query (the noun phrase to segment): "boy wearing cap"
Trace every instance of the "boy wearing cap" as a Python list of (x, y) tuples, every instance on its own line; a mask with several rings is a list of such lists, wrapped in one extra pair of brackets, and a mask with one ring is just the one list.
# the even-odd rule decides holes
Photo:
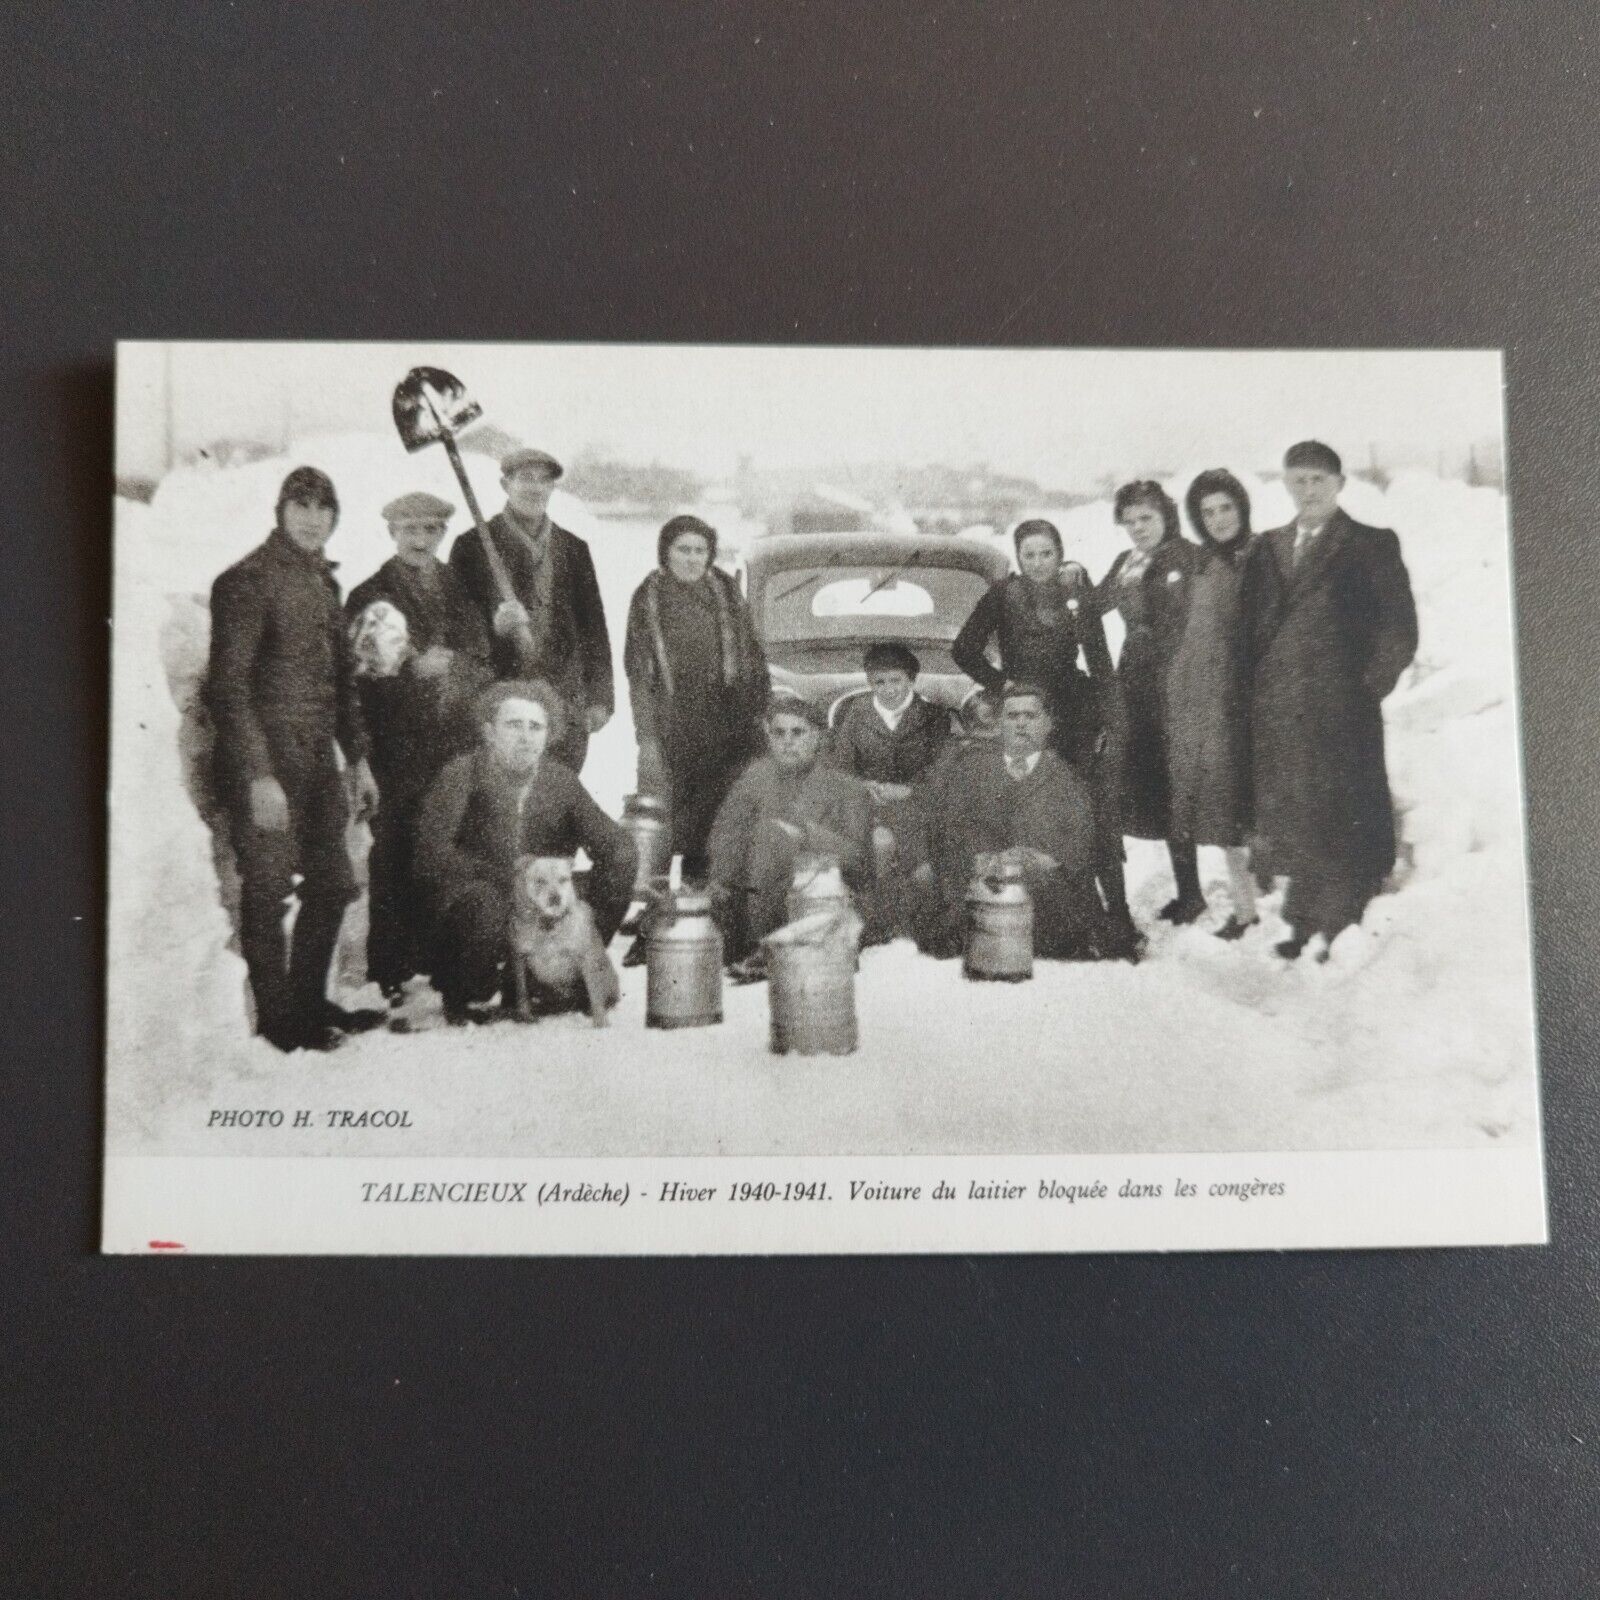
[(605, 726), (614, 711), (613, 672), (608, 628), (592, 558), (584, 541), (552, 522), (547, 510), (554, 486), (563, 473), (561, 463), (544, 451), (524, 448), (512, 451), (500, 463), (508, 504), (487, 523), (487, 531), (512, 593), (503, 593), (496, 567), (484, 549), (483, 536), (474, 530), (455, 540), (448, 559), (490, 631), (495, 678), (539, 678), (552, 684), (563, 699), (565, 731), (549, 753), (576, 772), (581, 772), (590, 736)]
[(951, 729), (950, 713), (926, 699), (914, 689), (921, 662), (906, 645), (891, 641), (872, 644), (865, 653), (864, 669), (869, 689), (844, 703), (834, 730), (830, 758), (834, 765), (864, 782), (873, 803), (873, 840), (878, 889), (865, 913), (867, 943), (890, 938), (912, 913), (907, 901), (912, 886), (906, 873), (926, 856), (921, 803), (924, 781), (949, 744)]
[[(216, 766), (241, 878), (240, 942), (255, 1002), (257, 1031), (279, 1049), (332, 1049), (344, 1034), (380, 1023), (382, 1013), (345, 1011), (327, 998), (328, 970), (345, 908), (357, 891), (344, 841), (352, 795), (361, 811), (371, 811), (377, 799), (334, 569), (323, 553), (338, 519), (338, 499), (331, 480), (316, 468), (300, 467), (286, 477), (278, 494), (274, 528), (263, 543), (216, 578), (211, 594), (212, 627), (206, 696), (216, 729)], [(284, 931), (285, 912), (291, 893), (299, 900), (291, 938)], [(341, 773), (336, 744), (343, 751), (348, 773)]]
[[(355, 669), (380, 797), (369, 860), (368, 975), (395, 1004), (406, 980), (422, 969), (426, 918), (424, 899), (411, 871), (412, 842), (421, 801), (434, 777), (452, 757), (473, 747), (477, 733), (472, 707), (475, 696), (491, 679), (487, 626), (456, 575), (437, 555), (455, 506), (435, 495), (419, 492), (400, 496), (381, 511), (397, 552), (349, 595), (346, 610), (357, 656)], [(365, 634), (385, 626), (396, 631), (394, 655), (361, 649)]]
[(1340, 458), (1328, 445), (1312, 440), (1293, 445), (1284, 458), (1285, 482), (1298, 511), (1294, 521), (1265, 534), (1248, 556), (1242, 590), (1253, 658), (1252, 757), (1256, 828), (1267, 858), (1290, 877), (1282, 911), (1291, 935), (1276, 947), (1280, 956), (1293, 960), (1316, 934), (1329, 941), (1357, 921), (1395, 864), (1395, 818), (1386, 771), (1381, 704), (1418, 648), (1417, 616), (1396, 533), (1356, 522), (1337, 504), (1344, 480)]

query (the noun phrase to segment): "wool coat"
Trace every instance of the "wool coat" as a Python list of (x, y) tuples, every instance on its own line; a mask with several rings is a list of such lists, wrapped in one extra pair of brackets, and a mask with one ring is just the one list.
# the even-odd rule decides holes
[(674, 852), (697, 861), (704, 854), (715, 815), (739, 771), (766, 747), (760, 722), (770, 687), (768, 667), (745, 600), (732, 576), (712, 566), (698, 582), (686, 585), (660, 569), (636, 589), (629, 607), (624, 644), (624, 663), (636, 736), (642, 745), (653, 740), (659, 745), (667, 781)]
[(541, 761), (519, 811), (516, 787), (483, 749), (453, 758), (438, 775), (423, 802), (415, 848), (415, 871), (430, 893), (435, 913), (445, 912), (461, 896), (486, 889), (485, 903), (509, 907), (513, 868), (521, 854), (572, 856), (581, 846), (592, 863), (587, 897), (602, 939), (609, 940), (620, 924), (630, 902), (636, 867), (636, 849), (630, 832), (605, 815), (573, 772), (547, 756)]
[(1172, 837), (1198, 844), (1229, 847), (1245, 843), (1252, 818), (1250, 743), (1250, 653), (1243, 606), (1243, 581), (1250, 545), (1243, 537), (1226, 546), (1201, 549), (1191, 581), (1187, 613), (1168, 673), (1166, 726), (1170, 784)]
[(930, 855), (938, 892), (937, 925), (923, 930), (918, 941), (936, 954), (956, 954), (964, 935), (965, 899), (977, 856), (1020, 846), (1042, 851), (1056, 862), (1054, 869), (1028, 869), (1025, 876), (1034, 904), (1034, 946), (1039, 956), (1073, 958), (1098, 954), (1104, 931), (1104, 912), (1096, 890), (1097, 838), (1093, 801), (1087, 781), (1054, 751), (1044, 750), (1031, 773), (1019, 779), (1009, 772), (999, 740), (984, 740), (955, 751), (936, 774), (929, 804)]
[(1398, 538), (1392, 530), (1367, 526), (1339, 510), (1295, 561), (1293, 524), (1263, 534), (1249, 553), (1243, 592), (1252, 663), (1252, 762), (1256, 828), (1277, 867), (1292, 879), (1284, 915), (1300, 929), (1332, 935), (1358, 916), (1394, 864), (1397, 844), (1386, 766), (1381, 704), (1415, 654), (1419, 637), (1415, 605)]
[[(478, 532), (470, 529), (455, 538), (447, 561), (483, 617), (490, 634), (493, 672), (496, 679), (539, 678), (549, 682), (561, 695), (567, 713), (565, 730), (552, 753), (580, 771), (589, 740), (584, 718), (588, 708), (600, 708), (609, 716), (614, 710), (613, 670), (608, 628), (592, 557), (584, 541), (551, 522), (543, 560), (551, 565), (544, 575), (532, 541), (506, 510), (491, 518), (486, 527), (507, 572), (515, 596), (533, 617), (535, 656), (524, 661), (515, 639), (493, 633), (493, 616), (502, 600)], [(548, 605), (540, 605), (541, 592), (548, 592)]]
[(1123, 574), (1134, 552), (1126, 551), (1117, 558), (1095, 592), (1100, 614), (1119, 610), (1127, 630), (1116, 668), (1124, 715), (1116, 752), (1120, 778), (1122, 832), (1146, 840), (1168, 838), (1171, 830), (1167, 735), (1167, 678), (1187, 610), (1189, 584), (1199, 556), (1198, 547), (1172, 534), (1157, 547), (1141, 575), (1125, 582)]
[[(1043, 606), (1035, 585), (1016, 572), (994, 584), (978, 602), (952, 645), (952, 657), (959, 668), (988, 691), (997, 692), (1009, 681), (1030, 681), (1044, 690), (1055, 725), (1052, 745), (1071, 762), (1086, 763), (1101, 732), (1114, 726), (1120, 714), (1117, 685), (1093, 588), (1074, 563), (1061, 568), (1058, 590)], [(999, 659), (997, 665), (988, 654), (992, 645)]]

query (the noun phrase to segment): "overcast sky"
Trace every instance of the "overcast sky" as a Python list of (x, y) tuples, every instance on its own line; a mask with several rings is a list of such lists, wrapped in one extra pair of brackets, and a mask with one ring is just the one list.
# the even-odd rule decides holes
[(179, 452), (221, 437), (254, 437), (277, 447), (286, 434), (389, 429), (392, 388), (414, 364), (440, 366), (459, 376), (499, 427), (564, 457), (595, 444), (632, 461), (658, 460), (718, 478), (746, 454), (760, 467), (869, 462), (986, 464), (1064, 487), (1216, 463), (1256, 470), (1275, 464), (1285, 445), (1305, 436), (1323, 437), (1359, 467), (1375, 443), (1386, 460), (1427, 461), (1501, 438), (1501, 365), (1497, 353), (1052, 351), (715, 346), (146, 343), (119, 346), (118, 472), (160, 471), (166, 423), (165, 384), (171, 374), (173, 425)]

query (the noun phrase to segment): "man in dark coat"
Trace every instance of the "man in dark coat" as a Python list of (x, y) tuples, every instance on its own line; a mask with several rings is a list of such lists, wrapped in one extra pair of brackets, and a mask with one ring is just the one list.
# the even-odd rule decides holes
[[(787, 893), (803, 854), (834, 861), (858, 901), (870, 892), (873, 881), (871, 801), (862, 782), (819, 761), (826, 721), (818, 710), (794, 695), (774, 694), (764, 719), (769, 753), (753, 762), (738, 778), (718, 811), (709, 841), (711, 891), (721, 913), (729, 959), (744, 957), (751, 945), (784, 924)], [(759, 962), (739, 975), (760, 976)]]
[[(345, 907), (357, 892), (344, 839), (351, 805), (335, 746), (342, 747), (357, 804), (370, 811), (378, 798), (351, 667), (337, 582), (323, 552), (337, 522), (339, 504), (332, 482), (319, 470), (303, 466), (288, 474), (280, 488), (273, 530), (261, 545), (221, 574), (212, 586), (210, 657), (206, 697), (216, 729), (217, 771), (241, 878), (240, 941), (254, 997), (258, 1032), (281, 1050), (334, 1048), (347, 1032), (378, 1024), (382, 1013), (348, 1011), (327, 999), (328, 971)], [(291, 939), (283, 929), (290, 894), (299, 900)]]
[[(438, 497), (421, 492), (404, 495), (382, 508), (397, 553), (351, 593), (347, 603), (363, 715), (371, 744), (371, 762), (380, 793), (369, 863), (368, 975), (395, 1004), (406, 980), (424, 967), (425, 904), (412, 875), (412, 842), (423, 796), (444, 763), (477, 743), (474, 700), (491, 678), (488, 629), (454, 572), (436, 557), (455, 507)], [(393, 629), (397, 647), (392, 655), (380, 646), (384, 628)]]
[(951, 713), (915, 692), (920, 660), (907, 646), (893, 641), (872, 644), (865, 653), (864, 667), (869, 690), (848, 700), (839, 712), (829, 751), (831, 764), (863, 781), (872, 800), (876, 889), (865, 912), (865, 943), (887, 940), (915, 917), (916, 887), (908, 876), (909, 869), (925, 856), (923, 794), (928, 776), (950, 743)]
[(495, 678), (538, 679), (551, 683), (563, 699), (565, 732), (549, 754), (581, 773), (590, 737), (606, 725), (614, 711), (613, 673), (608, 629), (592, 558), (585, 542), (551, 522), (547, 504), (563, 468), (546, 452), (519, 448), (501, 462), (507, 506), (488, 522), (489, 537), (511, 590), (509, 599), (502, 591), (496, 569), (477, 530), (462, 533), (450, 548), (449, 563), (479, 608), (491, 632)]
[(1018, 862), (1033, 901), (1035, 954), (1043, 958), (1088, 959), (1125, 951), (1101, 903), (1095, 881), (1098, 843), (1093, 798), (1086, 780), (1051, 747), (1054, 729), (1042, 688), (1017, 683), (1005, 690), (1000, 709), (1000, 739), (975, 741), (942, 765), (929, 800), (929, 856), (917, 871), (934, 892), (917, 940), (925, 952), (942, 958), (959, 955), (965, 943), (965, 899), (977, 856), (1009, 852)]
[(1282, 914), (1292, 930), (1277, 952), (1292, 960), (1316, 933), (1330, 941), (1358, 920), (1394, 865), (1396, 846), (1393, 810), (1386, 772), (1381, 704), (1416, 653), (1418, 634), (1414, 598), (1395, 532), (1358, 523), (1337, 505), (1344, 480), (1339, 456), (1325, 444), (1307, 440), (1285, 455), (1285, 482), (1297, 508), (1296, 521), (1267, 533), (1250, 553), (1243, 586), (1253, 663), (1252, 728), (1256, 827), (1270, 858), (1290, 879)]
[(581, 846), (592, 863), (587, 896), (601, 941), (612, 939), (630, 902), (638, 857), (630, 833), (603, 813), (572, 771), (545, 754), (559, 737), (562, 702), (548, 684), (510, 680), (491, 685), (479, 698), (481, 748), (451, 760), (437, 776), (423, 803), (415, 848), (415, 872), (429, 894), (434, 916), (431, 974), (452, 1024), (472, 1019), (472, 1004), (492, 999), (500, 987), (508, 941), (515, 862), (524, 854), (571, 856)]

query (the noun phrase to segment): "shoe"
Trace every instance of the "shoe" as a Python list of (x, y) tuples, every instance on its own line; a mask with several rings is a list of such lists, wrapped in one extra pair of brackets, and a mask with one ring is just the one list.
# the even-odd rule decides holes
[(1203, 914), (1207, 907), (1204, 899), (1185, 898), (1176, 897), (1161, 908), (1158, 915), (1161, 919), (1177, 925), (1190, 925)]
[(1123, 960), (1136, 965), (1146, 947), (1146, 942), (1126, 908), (1110, 914), (1106, 933), (1101, 941), (1103, 958)]
[(765, 981), (768, 975), (765, 957), (763, 951), (757, 950), (740, 961), (733, 963), (728, 969), (728, 980), (736, 985), (746, 985)]
[(636, 968), (646, 964), (648, 951), (646, 936), (641, 932), (635, 938), (621, 959), (620, 965), (625, 968)]
[(332, 1001), (324, 1001), (316, 1020), (317, 1024), (335, 1029), (346, 1034), (366, 1032), (383, 1026), (388, 1017), (388, 1011), (374, 1008), (345, 1008)]
[(1231, 942), (1241, 939), (1247, 930), (1258, 925), (1260, 918), (1252, 918), (1245, 922), (1234, 915), (1230, 914), (1226, 922), (1215, 931), (1215, 936), (1220, 940)]
[(1274, 954), (1286, 960), (1295, 960), (1301, 954), (1309, 940), (1309, 934), (1297, 932), (1274, 946)]

